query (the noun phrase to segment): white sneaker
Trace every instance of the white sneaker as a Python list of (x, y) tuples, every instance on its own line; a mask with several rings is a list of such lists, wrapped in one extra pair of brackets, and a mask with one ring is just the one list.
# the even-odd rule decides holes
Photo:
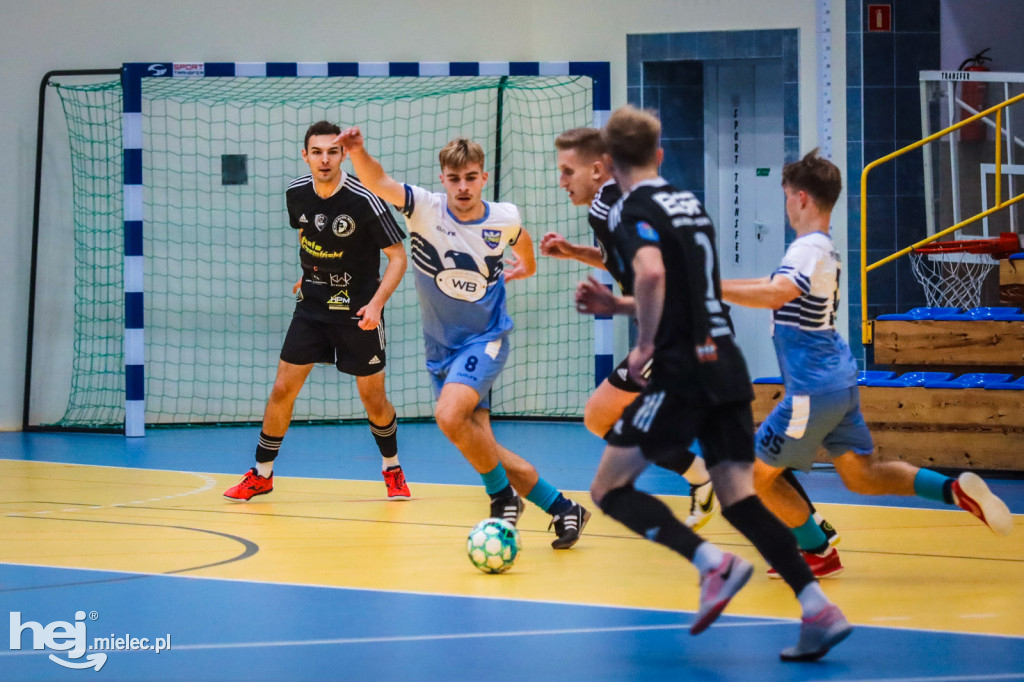
[(701, 586), (700, 605), (690, 629), (690, 635), (700, 634), (716, 620), (736, 593), (748, 582), (753, 572), (753, 565), (738, 556), (725, 552), (722, 562), (716, 567), (701, 576)]
[(845, 617), (836, 605), (830, 604), (814, 617), (802, 619), (799, 639), (796, 646), (784, 649), (780, 654), (781, 661), (816, 661), (826, 654), (829, 650), (847, 637), (852, 631), (852, 627)]
[(978, 475), (971, 472), (964, 472), (952, 484), (953, 497), (956, 504), (963, 509), (973, 514), (988, 526), (996, 534), (1002, 536), (1009, 535), (1014, 527), (1013, 519), (1006, 504), (990, 490), (985, 482)]
[(690, 513), (684, 524), (696, 532), (707, 524), (717, 510), (719, 505), (710, 480), (702, 484), (697, 485), (691, 484), (691, 498)]

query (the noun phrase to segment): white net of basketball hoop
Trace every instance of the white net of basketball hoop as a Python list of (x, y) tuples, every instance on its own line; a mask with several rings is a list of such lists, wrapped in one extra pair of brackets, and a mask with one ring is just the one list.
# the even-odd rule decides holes
[(1004, 258), (1021, 250), (1020, 236), (1014, 233), (1001, 233), (998, 238), (951, 241), (938, 241), (923, 245), (910, 253), (912, 272), (915, 278), (922, 286), (929, 306), (967, 309), (979, 307), (985, 278), (998, 263), (998, 258)]
[(935, 307), (952, 307), (968, 309), (980, 306), (982, 289), (985, 279), (997, 262), (992, 257), (985, 254), (975, 254), (964, 252), (930, 253), (912, 252), (910, 256), (913, 275), (923, 288), (928, 305)]

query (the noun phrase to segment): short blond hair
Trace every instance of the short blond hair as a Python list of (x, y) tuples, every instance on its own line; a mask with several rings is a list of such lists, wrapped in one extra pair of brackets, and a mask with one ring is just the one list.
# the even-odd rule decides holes
[(648, 166), (656, 162), (660, 142), (661, 124), (655, 112), (639, 109), (631, 105), (626, 105), (616, 110), (610, 117), (601, 134), (607, 150), (615, 166), (626, 169)]
[(459, 137), (452, 140), (441, 149), (438, 156), (441, 168), (460, 169), (477, 162), (483, 168), (485, 157), (483, 149), (480, 144), (466, 138)]

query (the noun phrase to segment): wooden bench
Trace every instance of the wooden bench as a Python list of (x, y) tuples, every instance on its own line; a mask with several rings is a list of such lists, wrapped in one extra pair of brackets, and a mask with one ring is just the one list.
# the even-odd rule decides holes
[[(876, 444), (876, 456), (883, 459), (904, 461), (919, 466), (940, 468), (1024, 471), (1024, 390), (950, 389), (914, 387), (884, 387), (860, 386), (861, 405), (864, 416)], [(755, 384), (754, 419), (759, 425), (785, 393), (782, 384)], [(829, 461), (821, 451), (817, 459), (823, 462)]]

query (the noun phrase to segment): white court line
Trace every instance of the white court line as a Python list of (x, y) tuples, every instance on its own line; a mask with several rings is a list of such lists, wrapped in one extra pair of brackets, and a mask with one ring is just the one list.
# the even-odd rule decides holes
[[(148, 500), (138, 500), (130, 502), (114, 503), (106, 505), (92, 506), (85, 506), (62, 509), (55, 513), (71, 513), (84, 510), (94, 510), (108, 508), (122, 508), (131, 506), (163, 501), (176, 498), (203, 493), (213, 488), (216, 484), (216, 480), (207, 474), (196, 472), (184, 472), (178, 471), (169, 473), (182, 474), (198, 477), (204, 482), (201, 487), (188, 491)], [(10, 512), (4, 515), (10, 517), (24, 517), (32, 515), (42, 515), (56, 512), (53, 510)], [(151, 471), (142, 469), (131, 469), (137, 471)], [(110, 468), (125, 468), (123, 467), (106, 467)], [(94, 465), (81, 465), (85, 467)]]
[(844, 682), (970, 682), (988, 680), (1003, 680), (1024, 679), (1024, 672), (1015, 672), (1013, 673), (1007, 673), (983, 675), (947, 676), (902, 677), (896, 678), (866, 678), (854, 680), (848, 680)]
[[(304, 640), (292, 640), (175, 645), (167, 651), (188, 651), (251, 648), (338, 645), (359, 645), (363, 644), (458, 640), (486, 638), (521, 637), (530, 637), (556, 635), (600, 634), (607, 633), (661, 631), (689, 629), (690, 623), (641, 626), (611, 626), (607, 627), (509, 631), (503, 632), (481, 632), (375, 637), (343, 638)], [(760, 626), (767, 625), (789, 625), (789, 623), (778, 621), (757, 621), (738, 623), (716, 623), (715, 628)], [(47, 651), (24, 650), (0, 652), (0, 657), (4, 656), (42, 654)]]

